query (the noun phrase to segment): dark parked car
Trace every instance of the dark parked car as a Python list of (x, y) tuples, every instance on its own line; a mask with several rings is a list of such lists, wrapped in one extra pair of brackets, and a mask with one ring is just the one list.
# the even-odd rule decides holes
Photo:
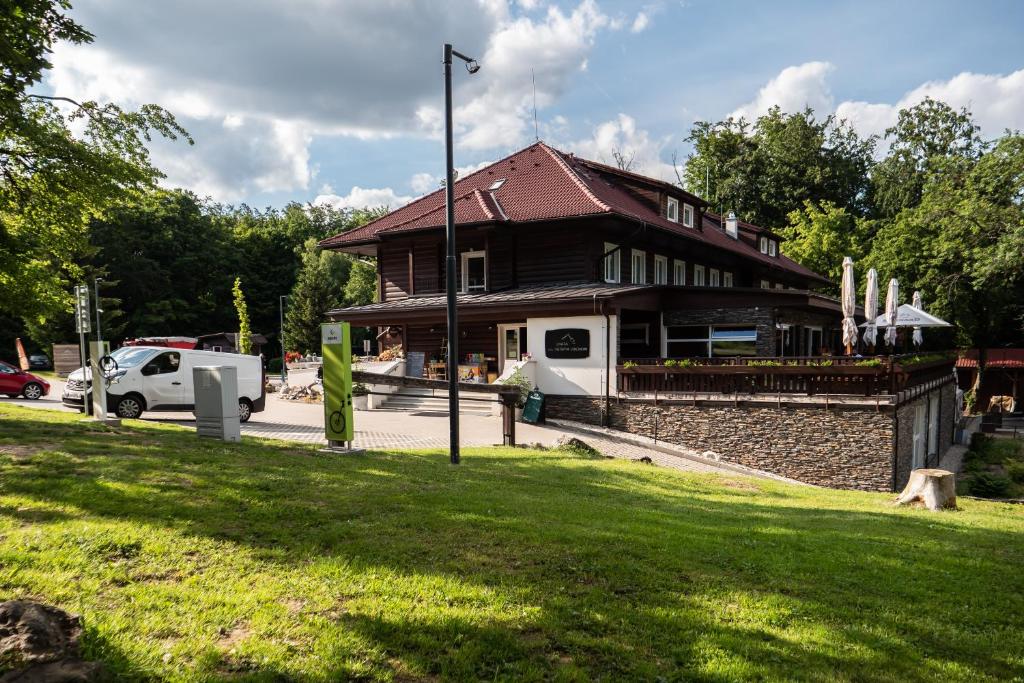
[(46, 370), (51, 368), (50, 360), (46, 354), (39, 353), (37, 354), (33, 354), (29, 356), (29, 364), (31, 369)]
[(50, 384), (45, 380), (30, 373), (25, 372), (14, 366), (0, 361), (0, 394), (5, 394), (13, 398), (20, 395), (33, 400), (37, 399), (48, 394), (50, 389)]

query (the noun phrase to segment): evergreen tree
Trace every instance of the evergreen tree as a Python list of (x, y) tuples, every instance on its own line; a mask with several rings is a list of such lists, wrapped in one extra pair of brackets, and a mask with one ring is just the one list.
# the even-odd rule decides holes
[(319, 353), (321, 349), (320, 327), (326, 311), (339, 307), (345, 303), (344, 293), (352, 264), (350, 257), (337, 252), (320, 250), (314, 238), (306, 242), (300, 271), (296, 283), (288, 300), (284, 331), (286, 349), (303, 353), (310, 352)]
[(252, 335), (247, 305), (241, 287), (241, 278), (236, 278), (234, 282), (233, 291), (234, 304), (238, 317), (239, 324), (238, 343), (238, 351), (243, 354), (249, 354), (251, 351), (251, 339)]

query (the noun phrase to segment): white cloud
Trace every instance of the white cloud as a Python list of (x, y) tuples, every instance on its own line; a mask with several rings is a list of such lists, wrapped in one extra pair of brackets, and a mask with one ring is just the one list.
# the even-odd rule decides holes
[(457, 35), (461, 51), (478, 57), (484, 69), (472, 78), (460, 69), (455, 82), (457, 140), (465, 148), (505, 151), (530, 139), (533, 97), (531, 67), (536, 71), (537, 107), (550, 106), (568, 90), (576, 72), (592, 49), (598, 32), (611, 25), (594, 0), (578, 0), (568, 7), (548, 6), (539, 0), (452, 0), (442, 3), (408, 3), (394, 0), (360, 3), (331, 3), (309, 0), (281, 3), (274, 0), (180, 0), (172, 4), (140, 4), (126, 0), (106, 0), (76, 5), (72, 16), (96, 34), (94, 45), (57, 45), (47, 83), (57, 95), (114, 102), (131, 108), (150, 101), (168, 108), (196, 138), (197, 146), (154, 144), (154, 160), (168, 175), (167, 183), (181, 185), (223, 201), (234, 201), (258, 192), (307, 190), (316, 173), (309, 160), (313, 139), (338, 136), (368, 139), (439, 135), (443, 122), (438, 108), (440, 44)]
[(646, 29), (649, 25), (650, 19), (646, 11), (640, 11), (635, 18), (630, 29), (632, 33), (639, 33)]
[(814, 61), (786, 68), (761, 88), (756, 98), (733, 111), (730, 116), (737, 119), (743, 117), (751, 122), (774, 106), (778, 106), (785, 112), (797, 112), (808, 106), (819, 112), (831, 112), (833, 108), (833, 99), (826, 80), (827, 75), (834, 69), (833, 65), (827, 62)]
[(887, 128), (895, 124), (900, 110), (916, 105), (928, 97), (942, 101), (957, 109), (964, 107), (971, 111), (984, 136), (994, 137), (1009, 129), (1013, 130), (1024, 129), (1024, 69), (1005, 75), (963, 72), (947, 80), (928, 81), (914, 88), (892, 103), (875, 103), (847, 100), (836, 104), (826, 78), (835, 68), (827, 62), (809, 62), (804, 64), (787, 67), (765, 85), (754, 100), (738, 108), (731, 115), (735, 117), (742, 115), (751, 121), (777, 104), (783, 111), (794, 112), (810, 105), (820, 117), (834, 112), (838, 118), (848, 120), (862, 136), (875, 134), (882, 136)]
[(600, 124), (594, 128), (592, 137), (556, 146), (565, 151), (570, 151), (584, 158), (615, 166), (615, 152), (619, 153), (632, 162), (631, 171), (670, 182), (676, 182), (676, 176), (672, 164), (662, 161), (662, 156), (673, 137), (669, 136), (658, 139), (652, 139), (647, 131), (637, 127), (635, 119), (628, 115), (620, 113), (617, 118)]
[[(421, 172), (413, 175), (410, 181), (410, 186), (414, 192), (419, 195), (426, 194), (438, 189), (441, 185), (443, 178), (443, 174), (435, 175), (425, 172)], [(455, 167), (456, 178), (462, 178), (475, 172), (493, 163), (493, 160), (486, 160), (478, 163)]]
[(346, 208), (359, 209), (386, 206), (391, 209), (399, 207), (411, 201), (413, 197), (397, 195), (392, 188), (362, 188), (354, 185), (348, 195), (342, 196), (335, 194), (320, 194), (313, 200), (312, 204), (324, 204), (340, 208)]
[(899, 110), (919, 103), (927, 97), (942, 101), (957, 109), (964, 107), (971, 111), (983, 134), (992, 137), (999, 135), (1007, 128), (1014, 130), (1024, 129), (1024, 68), (1004, 76), (964, 72), (946, 81), (930, 81), (908, 92), (894, 104), (870, 103), (859, 101), (847, 101), (840, 103), (836, 109), (837, 116), (849, 120), (862, 135), (875, 134), (884, 135), (885, 129), (896, 123)]
[[(543, 17), (518, 16), (502, 22), (491, 36), (486, 50), (479, 59), (482, 69), (476, 76), (461, 77), (468, 82), (458, 99), (454, 117), (460, 147), (472, 149), (507, 149), (519, 146), (530, 138), (535, 80), (537, 109), (549, 106), (568, 90), (576, 73), (585, 63), (599, 31), (610, 26), (610, 21), (593, 0), (583, 0), (568, 14), (556, 6), (549, 7)], [(425, 105), (416, 112), (421, 124), (439, 135), (443, 124), (441, 112), (435, 105)]]

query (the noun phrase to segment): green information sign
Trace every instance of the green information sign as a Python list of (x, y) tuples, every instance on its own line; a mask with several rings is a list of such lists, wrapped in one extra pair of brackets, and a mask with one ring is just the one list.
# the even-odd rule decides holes
[(331, 442), (351, 442), (354, 438), (351, 362), (352, 358), (350, 328), (349, 322), (323, 324), (321, 329), (322, 335), (323, 374), (326, 438)]

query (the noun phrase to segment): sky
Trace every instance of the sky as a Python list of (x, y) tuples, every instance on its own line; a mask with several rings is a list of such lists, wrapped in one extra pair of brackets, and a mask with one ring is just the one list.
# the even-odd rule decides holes
[(600, 0), (77, 0), (71, 15), (96, 36), (89, 46), (58, 45), (44, 88), (69, 98), (111, 101), (129, 107), (155, 102), (174, 113), (196, 143), (155, 141), (150, 150), (169, 187), (183, 187), (222, 203), (281, 207), (291, 201), (329, 203), (340, 207), (397, 206), (436, 188), (444, 174), (442, 44), (448, 41), (483, 67), (473, 76), (457, 65), (454, 71), (455, 165), (465, 174), (540, 139), (562, 150), (612, 164), (615, 150), (631, 157), (637, 172), (671, 181), (691, 150), (685, 139), (694, 121), (756, 116), (776, 104), (791, 112), (810, 105), (820, 116), (835, 113), (865, 134), (883, 134), (901, 109), (929, 96), (971, 109), (987, 138), (1024, 126), (1024, 1), (835, 1), (671, 0), (639, 2)]

